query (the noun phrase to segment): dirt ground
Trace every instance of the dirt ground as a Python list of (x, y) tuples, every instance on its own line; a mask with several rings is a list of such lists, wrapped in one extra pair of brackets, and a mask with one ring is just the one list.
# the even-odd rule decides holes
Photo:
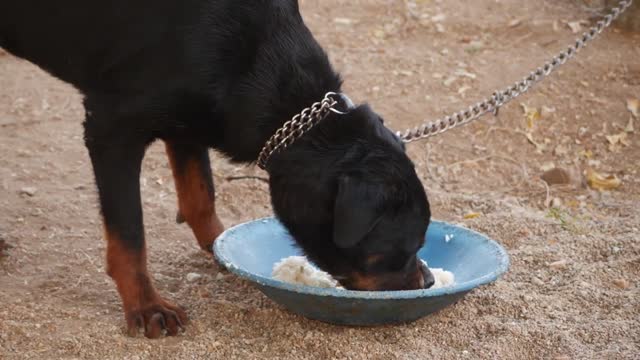
[[(428, 192), (435, 216), (486, 233), (507, 247), (513, 264), (507, 275), (496, 283), (474, 291), (453, 307), (411, 324), (390, 327), (356, 328), (336, 327), (295, 316), (276, 306), (249, 284), (221, 270), (200, 250), (188, 227), (175, 225), (176, 201), (170, 171), (160, 143), (152, 146), (145, 160), (142, 183), (150, 268), (161, 293), (187, 308), (192, 322), (182, 336), (153, 341), (125, 336), (123, 315), (116, 289), (104, 271), (102, 234), (89, 160), (82, 141), (82, 109), (78, 92), (28, 63), (0, 52), (0, 254), (0, 328), (0, 358), (177, 359), (206, 358), (229, 359), (479, 359), (637, 359), (640, 352), (640, 211), (640, 119), (634, 118), (625, 101), (640, 98), (640, 35), (609, 31), (573, 61), (529, 94), (502, 109), (499, 118), (487, 117), (478, 123), (408, 147)], [(525, 75), (576, 37), (571, 29), (594, 14), (576, 1), (477, 0), (473, 1), (409, 0), (301, 0), (303, 16), (346, 79), (345, 88), (355, 101), (367, 101), (384, 116), (389, 127), (399, 129), (458, 110)], [(231, 175), (263, 175), (257, 168), (233, 165), (214, 155), (213, 165), (217, 184), (218, 211), (227, 226), (271, 214), (266, 184), (258, 180), (228, 181)], [(598, 192), (586, 185), (586, 168), (616, 176), (622, 183), (616, 190)], [(564, 169), (572, 176), (569, 184), (547, 187), (539, 176), (553, 165)], [(195, 282), (185, 281), (189, 272), (203, 275)], [(529, 119), (520, 103), (527, 105)]]

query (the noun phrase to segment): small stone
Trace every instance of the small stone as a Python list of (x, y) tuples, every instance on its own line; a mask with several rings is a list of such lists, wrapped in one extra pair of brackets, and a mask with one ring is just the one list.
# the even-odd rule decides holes
[(625, 290), (630, 288), (631, 285), (630, 284), (626, 279), (620, 278), (618, 279), (613, 280), (613, 283), (617, 288)]
[(567, 260), (558, 260), (560, 261), (553, 262), (547, 265), (552, 269), (555, 270), (563, 270), (567, 269), (568, 264)]
[(19, 190), (21, 195), (26, 195), (30, 196), (30, 197), (35, 195), (38, 189), (34, 187), (25, 187)]
[(571, 179), (569, 173), (565, 170), (561, 168), (556, 167), (543, 173), (541, 177), (547, 184), (552, 185), (556, 185), (569, 184)]
[(544, 282), (540, 279), (536, 277), (534, 277), (531, 282), (535, 285), (538, 286), (543, 286), (544, 284)]
[(540, 168), (541, 171), (546, 172), (547, 172), (555, 168), (556, 167), (554, 163), (552, 162), (545, 162)]
[(355, 22), (353, 20), (349, 18), (344, 18), (338, 17), (333, 19), (334, 23), (341, 25), (351, 25)]
[(226, 277), (221, 273), (218, 273), (216, 276), (216, 280), (222, 280)]
[(197, 281), (202, 278), (202, 275), (197, 273), (188, 273), (186, 276), (186, 280), (189, 282), (193, 282)]

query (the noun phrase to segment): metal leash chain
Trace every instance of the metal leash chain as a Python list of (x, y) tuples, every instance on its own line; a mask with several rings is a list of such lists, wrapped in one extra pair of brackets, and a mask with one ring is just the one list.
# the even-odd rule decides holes
[(395, 134), (406, 143), (428, 138), (469, 123), (490, 112), (497, 116), (500, 107), (526, 92), (535, 84), (550, 74), (558, 67), (571, 58), (590, 41), (594, 39), (617, 18), (632, 5), (633, 0), (621, 0), (618, 5), (586, 32), (564, 51), (534, 71), (522, 80), (501, 91), (497, 91), (490, 97), (464, 110), (445, 117), (432, 122), (427, 122), (420, 126)]
[(296, 140), (313, 127), (329, 113), (338, 102), (333, 97), (339, 95), (329, 91), (322, 100), (305, 109), (288, 121), (280, 128), (276, 132), (266, 143), (260, 152), (257, 163), (261, 169), (265, 170), (268, 161), (272, 154), (291, 145)]

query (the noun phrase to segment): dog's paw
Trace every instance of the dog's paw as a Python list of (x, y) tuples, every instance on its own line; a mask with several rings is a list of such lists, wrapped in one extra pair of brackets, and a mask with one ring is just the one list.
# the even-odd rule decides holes
[(130, 309), (125, 311), (125, 315), (127, 324), (127, 334), (134, 337), (139, 334), (141, 328), (144, 332), (144, 335), (148, 338), (155, 339), (165, 334), (168, 336), (176, 336), (182, 330), (184, 330), (185, 326), (188, 322), (188, 318), (184, 310), (179, 307), (161, 299), (149, 302), (137, 309)]

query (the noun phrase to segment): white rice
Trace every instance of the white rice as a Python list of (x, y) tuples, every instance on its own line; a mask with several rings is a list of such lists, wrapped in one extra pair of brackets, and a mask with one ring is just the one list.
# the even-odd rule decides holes
[(425, 260), (421, 260), (430, 270), (434, 277), (435, 283), (430, 289), (436, 289), (451, 286), (455, 283), (455, 277), (453, 273), (449, 271), (445, 270), (441, 268), (430, 268)]
[(272, 278), (288, 283), (302, 285), (306, 285), (323, 288), (334, 288), (338, 287), (338, 282), (335, 280), (327, 273), (318, 269), (313, 265), (303, 256), (293, 256), (283, 259), (274, 265), (272, 273)]

